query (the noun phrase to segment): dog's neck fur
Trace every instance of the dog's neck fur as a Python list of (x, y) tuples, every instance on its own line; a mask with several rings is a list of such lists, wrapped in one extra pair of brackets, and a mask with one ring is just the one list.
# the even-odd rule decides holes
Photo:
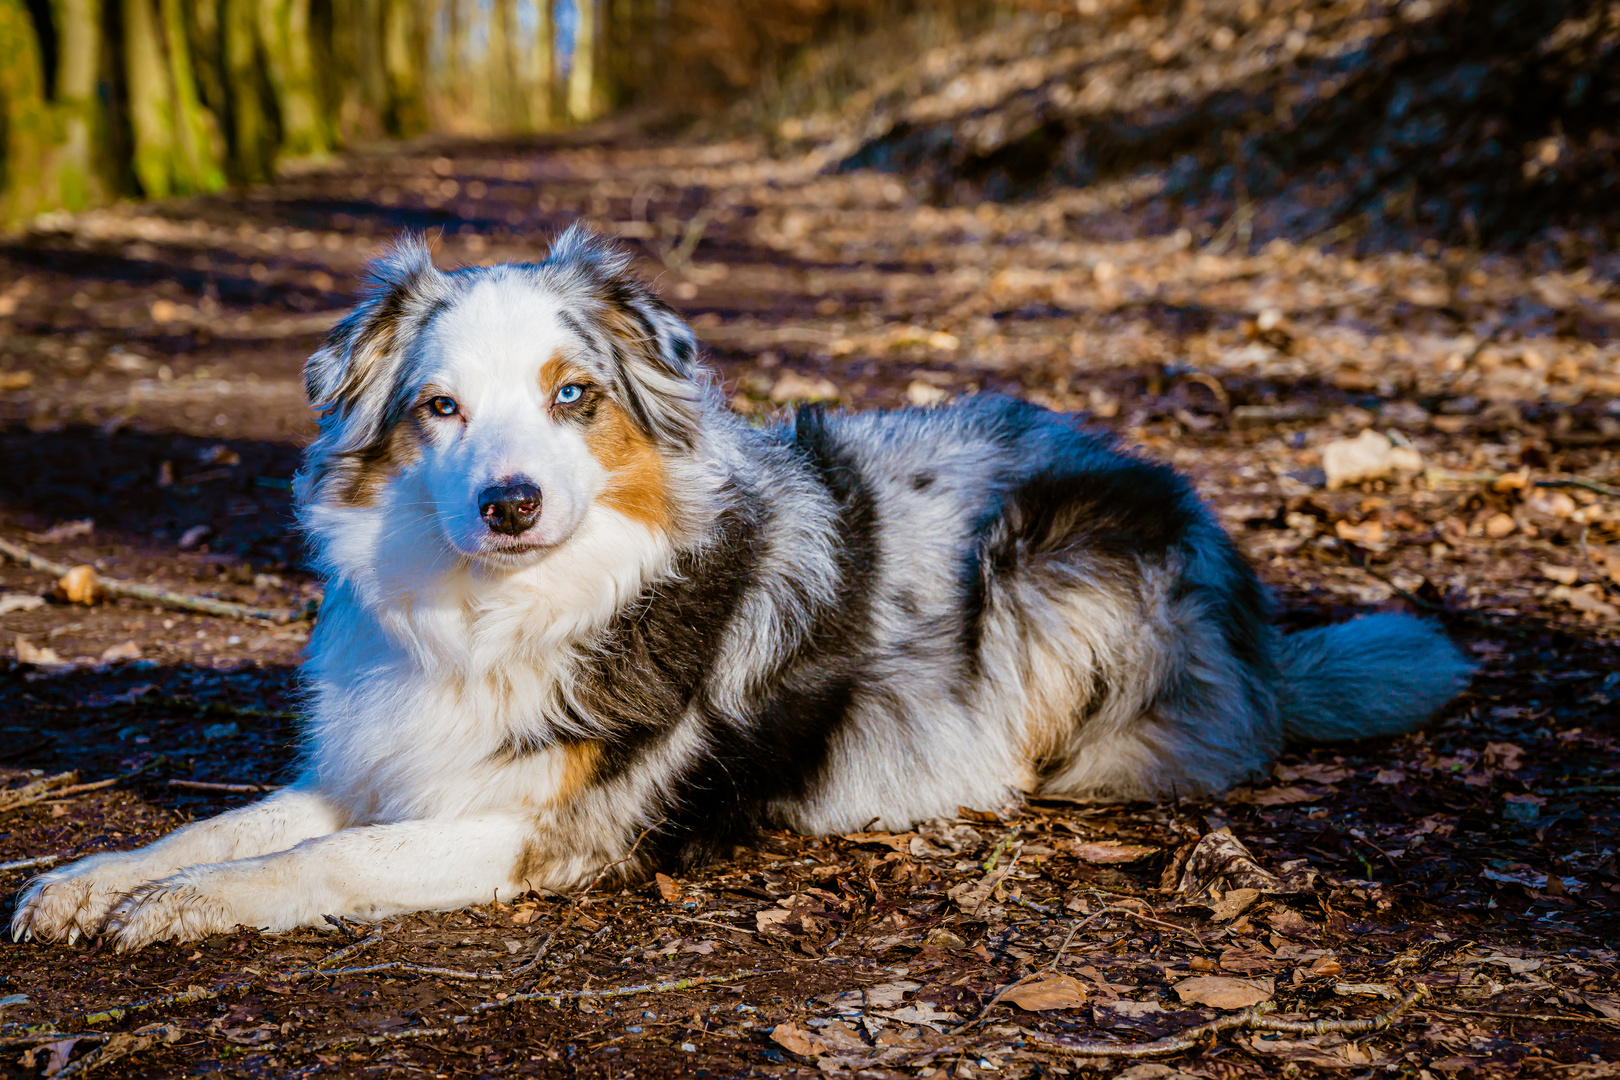
[[(442, 760), (463, 760), (463, 775), (487, 773), (491, 799), (499, 798), (498, 758), (514, 740), (550, 744), (560, 739), (601, 737), (599, 731), (578, 729), (580, 710), (569, 708), (578, 656), (618, 611), (672, 569), (679, 552), (702, 543), (727, 503), (726, 488), (746, 461), (747, 430), (735, 421), (718, 415), (698, 447), (664, 461), (670, 475), (671, 528), (656, 529), (600, 504), (593, 507), (576, 533), (533, 567), (496, 574), (459, 556), (437, 533), (430, 508), (401, 478), (372, 507), (305, 505), (300, 517), (329, 586), (303, 675), (310, 698), (309, 764), (324, 790), (354, 791), (356, 819), (388, 819), (431, 811), (434, 802), (468, 795), (432, 790), (428, 778), (450, 774)], [(375, 801), (385, 791), (399, 806)], [(387, 759), (377, 759), (377, 746), (390, 747)]]

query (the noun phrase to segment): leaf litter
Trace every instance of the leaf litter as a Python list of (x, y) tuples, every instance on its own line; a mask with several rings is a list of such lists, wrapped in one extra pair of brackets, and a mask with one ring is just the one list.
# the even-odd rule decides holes
[[(269, 936), (246, 930), (115, 959), (103, 948), (8, 947), (0, 964), (0, 1062), (36, 1073), (56, 1065), (112, 1075), (580, 1075), (799, 1074), (1198, 1077), (1355, 1074), (1594, 1077), (1620, 1056), (1615, 701), (1620, 698), (1619, 282), (1604, 240), (1546, 200), (1529, 207), (1541, 231), (1506, 237), (1500, 200), (1444, 221), (1421, 187), (1452, 170), (1396, 145), (1388, 174), (1358, 174), (1398, 132), (1389, 104), (1470, 125), (1433, 92), (1462, 8), (1445, 3), (1322, 8), (1300, 52), (1288, 43), (1304, 8), (1206, 4), (1166, 36), (1156, 10), (1100, 1), (1073, 24), (1026, 12), (908, 66), (843, 112), (712, 139), (622, 134), (557, 143), (412, 149), (344, 160), (255, 192), (52, 217), (0, 250), (0, 288), (27, 299), (0, 321), (0, 532), (66, 566), (258, 609), (299, 610), (319, 596), (288, 529), (289, 479), (309, 432), (297, 370), (377, 244), (410, 222), (443, 221), (441, 261), (532, 258), (545, 233), (578, 214), (627, 239), (706, 342), (735, 407), (756, 417), (789, 400), (924, 406), (991, 389), (1076, 411), (1189, 474), (1278, 595), (1288, 629), (1381, 609), (1438, 617), (1482, 665), (1472, 690), (1423, 732), (1374, 744), (1289, 750), (1273, 772), (1214, 801), (1108, 805), (1057, 799), (970, 809), (907, 831), (814, 839), (776, 833), (712, 867), (631, 887)], [(300, 626), (264, 627), (84, 589), (50, 599), (60, 574), (0, 564), (6, 665), (0, 677), (0, 791), (1, 861), (0, 888), (15, 889), (39, 866), (138, 843), (239, 803), (292, 768)], [(1179, 63), (1237, 89), (1286, 54), (1314, 79), (1330, 63), (1383, 63), (1405, 39), (1418, 64), (1356, 95), (1295, 102), (1352, 120), (1354, 154), (1321, 174), (1270, 154), (1298, 135), (1270, 105), (1229, 149), (1147, 138), (1136, 168), (1028, 183), (995, 165), (997, 147), (1033, 146), (1023, 107), (1044, 102), (1097, 153), (1183, 92), (1157, 80)], [(1528, 141), (1538, 184), (1602, 184), (1603, 143)], [(1249, 207), (1216, 152), (1279, 170), (1246, 176)], [(442, 195), (444, 177), (481, 181), (484, 197)], [(905, 142), (927, 122), (973, 138)], [(1467, 210), (1468, 191), (1436, 181), (1439, 202)], [(1347, 217), (1338, 184), (1373, 192)], [(1463, 151), (1484, 154), (1484, 128), (1468, 128)], [(914, 148), (968, 147), (955, 162)], [(312, 266), (334, 284), (310, 293)]]

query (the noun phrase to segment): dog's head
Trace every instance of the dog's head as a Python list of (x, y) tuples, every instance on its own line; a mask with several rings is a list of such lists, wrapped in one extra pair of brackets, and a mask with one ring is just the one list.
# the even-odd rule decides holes
[(697, 440), (704, 392), (695, 363), (695, 339), (686, 324), (628, 271), (629, 257), (576, 225), (556, 240), (545, 262), (439, 271), (421, 240), (406, 239), (370, 266), (370, 284), (360, 302), (305, 365), (308, 396), (321, 417), (321, 433), (309, 453), (298, 495), (306, 508), (413, 508), (433, 518), (444, 540), (459, 553), (495, 569), (520, 569), (570, 538), (593, 510), (616, 513), (655, 529), (668, 527), (671, 509), (666, 463)]

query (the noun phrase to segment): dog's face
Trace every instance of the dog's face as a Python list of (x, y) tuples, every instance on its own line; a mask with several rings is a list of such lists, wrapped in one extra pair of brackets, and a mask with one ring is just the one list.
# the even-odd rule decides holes
[(617, 514), (655, 529), (667, 526), (670, 510), (665, 461), (693, 444), (701, 393), (693, 368), (694, 342), (685, 324), (627, 273), (627, 259), (577, 228), (560, 238), (546, 262), (440, 272), (419, 243), (406, 243), (372, 267), (374, 286), (305, 369), (311, 401), (323, 413), (321, 437), (312, 448), (299, 496), (306, 503), (430, 516), (440, 535), (457, 553), (495, 570), (522, 568), (572, 537), (593, 510)]

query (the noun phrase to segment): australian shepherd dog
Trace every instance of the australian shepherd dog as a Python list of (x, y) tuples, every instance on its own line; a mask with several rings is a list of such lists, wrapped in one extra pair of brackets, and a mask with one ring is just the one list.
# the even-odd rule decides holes
[(306, 365), (307, 389), (321, 422), (296, 485), (300, 519), (328, 588), (302, 671), (308, 720), (301, 766), (291, 786), (133, 852), (93, 855), (31, 881), (16, 904), (13, 935), (65, 941), (104, 933), (121, 950), (248, 925), (269, 930), (507, 899), (531, 889), (571, 890), (612, 866), (626, 876), (723, 857), (767, 827), (810, 833), (889, 828), (1041, 793), (1123, 800), (1210, 794), (1263, 770), (1282, 745), (1410, 731), (1465, 686), (1471, 666), (1428, 622), (1389, 613), (1285, 636), (1271, 626), (1266, 591), (1186, 480), (1066, 416), (989, 393), (946, 407), (844, 414), (808, 407), (761, 426), (734, 415), (702, 366), (692, 330), (629, 271), (628, 257), (576, 226), (540, 262), (440, 271), (421, 242), (405, 241), (374, 264), (367, 292)]

